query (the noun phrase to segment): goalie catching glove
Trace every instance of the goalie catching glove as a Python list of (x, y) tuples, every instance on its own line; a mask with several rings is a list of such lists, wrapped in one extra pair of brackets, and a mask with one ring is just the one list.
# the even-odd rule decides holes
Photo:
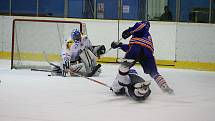
[(99, 57), (104, 54), (105, 54), (106, 50), (105, 46), (103, 45), (99, 45), (97, 46), (93, 46), (93, 50), (92, 51), (95, 55), (95, 56)]

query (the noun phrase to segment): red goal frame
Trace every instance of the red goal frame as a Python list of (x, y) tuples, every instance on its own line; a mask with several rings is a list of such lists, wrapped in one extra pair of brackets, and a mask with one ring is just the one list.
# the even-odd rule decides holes
[(13, 20), (12, 29), (12, 44), (11, 49), (12, 47), (11, 52), (11, 69), (13, 69), (14, 65), (13, 66), (14, 56), (14, 51), (15, 37), (15, 32), (16, 22), (22, 21), (31, 22), (40, 22), (55, 23), (69, 23), (73, 24), (71, 23), (79, 24), (80, 26), (80, 31), (83, 35), (83, 23), (78, 21), (61, 20), (49, 20), (35, 19), (15, 19)]

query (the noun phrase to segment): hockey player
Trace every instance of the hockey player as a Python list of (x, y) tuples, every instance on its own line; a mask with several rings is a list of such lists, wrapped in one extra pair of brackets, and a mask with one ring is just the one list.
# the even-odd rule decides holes
[[(144, 71), (144, 73), (149, 74), (156, 82), (163, 92), (170, 93), (168, 94), (173, 94), (174, 92), (168, 85), (166, 81), (158, 72), (154, 57), (153, 55), (154, 51), (153, 45), (152, 38), (149, 32), (150, 25), (149, 21), (143, 21), (135, 23), (135, 25), (123, 31), (122, 36), (122, 38), (126, 39), (128, 38), (132, 35), (131, 40), (130, 38), (129, 44), (124, 44), (120, 42), (112, 42), (111, 47), (115, 49), (116, 48), (120, 48), (124, 51), (126, 52), (124, 59), (133, 59), (135, 63), (136, 62), (139, 62), (141, 65)], [(123, 83), (127, 83), (123, 78), (123, 77), (127, 76), (126, 72), (122, 72), (122, 71), (119, 67), (119, 75), (122, 75), (116, 78), (118, 78), (119, 82)]]
[[(92, 44), (89, 39), (86, 35), (84, 36), (81, 35), (80, 31), (74, 29), (71, 35), (71, 39), (67, 39), (65, 43), (62, 47), (61, 58), (62, 56), (62, 61), (61, 72), (63, 76), (65, 76), (69, 73), (72, 77), (76, 73), (80, 74), (84, 76), (88, 76), (99, 75), (101, 71), (100, 67), (101, 65), (96, 63), (97, 56), (101, 56), (100, 55), (105, 53), (105, 49), (104, 45), (92, 46)], [(56, 73), (57, 71), (55, 70), (59, 70), (59, 69), (54, 69)], [(58, 74), (60, 74), (60, 71), (58, 71)]]
[(135, 100), (142, 101), (144, 100), (150, 95), (151, 91), (149, 87), (150, 83), (150, 81), (146, 81), (139, 76), (134, 68), (130, 68), (133, 62), (129, 62), (125, 61), (126, 62), (121, 63), (121, 65), (119, 69), (119, 73), (113, 82), (112, 87), (113, 88), (111, 88), (116, 95), (122, 95), (126, 94), (131, 97), (135, 99)]

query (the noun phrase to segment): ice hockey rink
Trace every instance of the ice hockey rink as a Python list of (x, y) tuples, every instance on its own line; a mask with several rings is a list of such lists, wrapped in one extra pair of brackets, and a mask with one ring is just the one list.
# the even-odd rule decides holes
[[(0, 60), (0, 121), (214, 121), (215, 103), (215, 73), (213, 72), (190, 70), (164, 68), (158, 67), (159, 72), (165, 77), (169, 84), (175, 91), (175, 95), (169, 95), (162, 92), (154, 81), (151, 81), (151, 87), (152, 92), (147, 100), (140, 102), (135, 101), (125, 96), (116, 96), (106, 87), (82, 77), (68, 77), (46, 76), (50, 73), (34, 71), (26, 70), (10, 70), (10, 61), (6, 60)], [(109, 85), (111, 84), (115, 77), (119, 64), (102, 64), (102, 74), (98, 77), (91, 77)], [(151, 80), (148, 75), (144, 75), (140, 66), (136, 66), (138, 73), (147, 80)]]

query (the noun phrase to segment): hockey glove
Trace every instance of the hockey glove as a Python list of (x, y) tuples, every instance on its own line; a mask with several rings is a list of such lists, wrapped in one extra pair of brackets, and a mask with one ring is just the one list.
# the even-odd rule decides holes
[(70, 56), (67, 56), (63, 58), (63, 64), (62, 75), (65, 76), (66, 76), (67, 71), (65, 70), (69, 69), (70, 65)]
[(70, 59), (72, 58), (68, 55), (69, 56), (65, 56), (63, 59), (63, 64), (68, 66), (70, 63)]
[(99, 45), (97, 46), (92, 46), (92, 47), (91, 51), (98, 57), (99, 57), (103, 54), (105, 54), (106, 50), (105, 46), (103, 45)]
[(122, 38), (125, 39), (129, 38), (131, 35), (131, 34), (128, 30), (130, 29), (125, 29), (127, 30), (124, 30), (122, 34)]
[(97, 55), (100, 55), (105, 54), (106, 50), (106, 49), (104, 45), (101, 45), (97, 51)]
[(115, 49), (122, 46), (122, 43), (120, 42), (112, 42), (111, 44), (111, 48)]

